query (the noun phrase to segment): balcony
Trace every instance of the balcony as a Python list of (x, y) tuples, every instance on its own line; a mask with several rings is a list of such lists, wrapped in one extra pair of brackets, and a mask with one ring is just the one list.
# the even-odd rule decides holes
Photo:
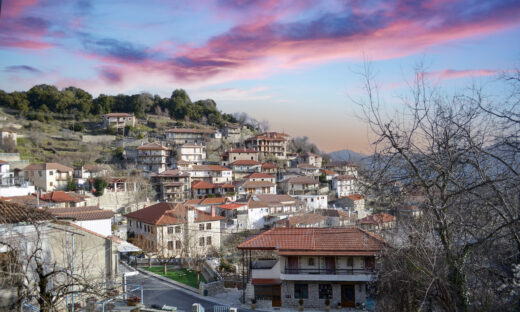
[(366, 268), (362, 269), (351, 268), (341, 269), (331, 269), (323, 268), (311, 269), (289, 268), (285, 268), (281, 275), (281, 280), (306, 281), (362, 281), (366, 282), (371, 281), (375, 278), (375, 274), (374, 270)]
[(280, 262), (277, 260), (258, 260), (251, 263), (251, 278), (268, 279), (280, 279)]

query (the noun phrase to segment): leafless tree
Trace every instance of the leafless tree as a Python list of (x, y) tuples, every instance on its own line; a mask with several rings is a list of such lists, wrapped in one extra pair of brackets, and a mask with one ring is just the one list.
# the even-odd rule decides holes
[[(419, 204), (422, 214), (420, 218), (401, 224), (399, 234), (395, 236), (382, 260), (379, 307), (383, 310), (399, 310), (403, 311), (430, 310), (462, 311), (475, 310), (505, 310), (518, 308), (519, 294), (511, 291), (511, 282), (514, 278), (513, 268), (518, 264), (520, 248), (519, 170), (518, 145), (518, 105), (495, 104), (482, 90), (475, 87), (451, 96), (446, 95), (430, 84), (422, 67), (417, 68), (409, 97), (402, 98), (399, 109), (391, 112), (380, 95), (371, 66), (368, 62), (361, 73), (366, 98), (357, 101), (374, 136), (374, 153), (366, 175), (370, 180), (370, 193), (391, 207), (406, 204), (412, 193), (420, 193), (422, 198)], [(519, 95), (512, 89), (511, 99)]]

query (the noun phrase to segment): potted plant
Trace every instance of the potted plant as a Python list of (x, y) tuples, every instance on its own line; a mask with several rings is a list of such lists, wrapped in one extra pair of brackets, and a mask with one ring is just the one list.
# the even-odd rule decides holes
[(251, 309), (254, 310), (256, 309), (256, 304), (257, 302), (255, 298), (251, 299)]
[(299, 299), (299, 311), (304, 311), (304, 301), (303, 299)]
[(326, 308), (325, 306), (325, 311), (328, 311), (326, 312), (330, 311), (330, 300), (328, 299), (326, 299), (325, 302), (324, 301)]

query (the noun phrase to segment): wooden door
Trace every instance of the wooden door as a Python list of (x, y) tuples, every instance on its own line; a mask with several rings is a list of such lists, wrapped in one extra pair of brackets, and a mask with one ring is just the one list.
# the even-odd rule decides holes
[(375, 268), (375, 258), (373, 257), (365, 257), (365, 269), (368, 270), (374, 270)]
[(335, 274), (336, 266), (335, 261), (335, 257), (325, 257), (325, 261), (326, 273), (329, 274)]
[(355, 307), (355, 289), (354, 285), (341, 285), (341, 306), (344, 307)]
[(272, 286), (272, 307), (281, 307), (281, 286), (279, 285), (276, 285)]
[(293, 274), (297, 274), (298, 272), (298, 257), (296, 256), (289, 256), (288, 259), (288, 268), (289, 272), (287, 273)]

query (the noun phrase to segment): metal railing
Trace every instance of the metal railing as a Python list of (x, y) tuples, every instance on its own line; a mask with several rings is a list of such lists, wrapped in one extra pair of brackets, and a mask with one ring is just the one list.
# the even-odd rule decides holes
[(328, 269), (326, 268), (312, 269), (290, 268), (285, 268), (283, 274), (305, 274), (328, 275), (344, 275), (367, 274), (373, 274), (375, 270), (366, 268), (364, 269), (352, 269), (354, 268), (346, 269)]

